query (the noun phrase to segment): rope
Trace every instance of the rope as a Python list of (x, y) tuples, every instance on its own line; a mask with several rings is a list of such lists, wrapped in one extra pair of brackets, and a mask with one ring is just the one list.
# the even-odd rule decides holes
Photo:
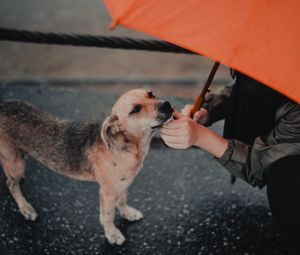
[(167, 42), (158, 40), (149, 40), (128, 38), (99, 36), (85, 35), (72, 34), (52, 33), (47, 33), (34, 31), (30, 31), (0, 28), (0, 40), (5, 41), (10, 41), (31, 43), (44, 44), (66, 45), (77, 46), (94, 47), (113, 48), (117, 49), (140, 50), (154, 51), (174, 53), (195, 54), (195, 53)]

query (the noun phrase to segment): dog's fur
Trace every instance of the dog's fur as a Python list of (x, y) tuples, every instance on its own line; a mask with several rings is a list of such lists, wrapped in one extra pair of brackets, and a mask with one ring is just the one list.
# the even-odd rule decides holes
[(80, 180), (95, 181), (100, 184), (100, 221), (103, 226), (106, 237), (110, 243), (122, 244), (125, 240), (124, 235), (114, 226), (115, 206), (119, 209), (121, 216), (131, 221), (140, 220), (143, 216), (141, 212), (127, 205), (127, 189), (141, 168), (145, 157), (148, 151), (151, 139), (155, 128), (161, 125), (172, 117), (173, 110), (168, 102), (159, 101), (149, 92), (137, 89), (125, 93), (114, 105), (111, 115), (104, 121), (102, 126), (98, 123), (79, 123), (60, 119), (40, 110), (29, 104), (21, 101), (10, 101), (0, 103), (0, 161), (7, 177), (7, 183), (11, 194), (25, 218), (31, 220), (36, 220), (37, 214), (34, 209), (26, 200), (21, 191), (19, 183), (24, 175), (25, 163), (23, 156), (27, 153), (51, 169), (61, 174)]

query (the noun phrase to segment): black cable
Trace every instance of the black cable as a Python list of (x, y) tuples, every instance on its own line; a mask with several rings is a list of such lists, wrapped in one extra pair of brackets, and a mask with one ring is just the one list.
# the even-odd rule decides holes
[(32, 43), (44, 44), (67, 45), (76, 46), (95, 47), (99, 47), (121, 49), (139, 50), (154, 51), (176, 53), (193, 54), (197, 54), (195, 53), (167, 42), (158, 40), (151, 40), (115, 37), (98, 36), (86, 35), (70, 34), (54, 33), (48, 33), (33, 31), (29, 31), (12, 29), (2, 28), (0, 26), (0, 40), (5, 41), (10, 41)]

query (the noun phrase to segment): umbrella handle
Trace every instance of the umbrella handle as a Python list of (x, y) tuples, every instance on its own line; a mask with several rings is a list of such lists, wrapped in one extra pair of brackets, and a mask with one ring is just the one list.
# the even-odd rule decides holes
[(211, 84), (215, 74), (220, 64), (219, 62), (215, 62), (211, 71), (203, 88), (200, 95), (199, 95), (195, 101), (194, 105), (191, 111), (191, 116), (189, 117), (193, 118), (194, 114), (201, 109), (202, 106), (204, 102), (205, 96), (209, 89), (209, 87)]

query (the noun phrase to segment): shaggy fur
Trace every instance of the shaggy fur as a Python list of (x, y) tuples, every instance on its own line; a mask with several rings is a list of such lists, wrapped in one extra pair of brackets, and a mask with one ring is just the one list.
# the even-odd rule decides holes
[(172, 117), (173, 110), (169, 103), (157, 100), (152, 93), (137, 89), (127, 92), (115, 103), (110, 116), (106, 118), (102, 126), (98, 123), (81, 123), (60, 119), (29, 104), (21, 101), (10, 101), (0, 103), (0, 161), (7, 177), (7, 182), (10, 192), (17, 204), (20, 211), (26, 219), (35, 220), (37, 215), (34, 209), (26, 200), (21, 191), (19, 183), (24, 174), (25, 168), (24, 153), (27, 153), (51, 169), (61, 174), (80, 180), (95, 181), (101, 185), (100, 196), (100, 220), (107, 238), (110, 243), (122, 244), (125, 240), (124, 236), (115, 226), (113, 222), (115, 213), (115, 206), (119, 209), (121, 215), (130, 221), (139, 220), (143, 216), (141, 212), (127, 205), (127, 189), (142, 167), (144, 159), (148, 151), (154, 129), (160, 126)]

